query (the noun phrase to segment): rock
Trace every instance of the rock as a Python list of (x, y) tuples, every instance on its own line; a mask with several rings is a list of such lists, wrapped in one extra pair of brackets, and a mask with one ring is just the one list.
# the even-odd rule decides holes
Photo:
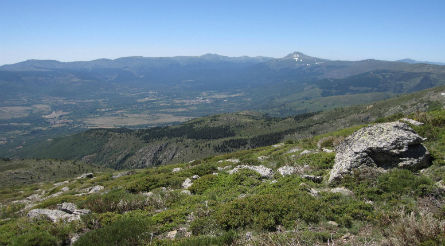
[(58, 209), (65, 212), (70, 213), (72, 214), (76, 209), (77, 211), (77, 207), (76, 205), (72, 203), (65, 202), (61, 204), (59, 204), (57, 205)]
[(319, 191), (313, 188), (310, 188), (310, 191), (309, 191), (312, 196), (315, 197), (319, 195)]
[(424, 123), (416, 121), (417, 120), (413, 120), (408, 118), (403, 118), (399, 120), (410, 124), (416, 126), (420, 126), (424, 124)]
[(321, 183), (323, 179), (324, 178), (320, 176), (308, 175), (301, 175), (301, 177), (305, 179), (310, 180), (316, 183)]
[(277, 171), (283, 176), (291, 175), (297, 173), (298, 171), (299, 170), (295, 167), (291, 166), (282, 166), (284, 167), (280, 167)]
[(307, 150), (303, 150), (300, 154), (300, 156), (303, 155), (309, 154), (313, 153), (313, 151)]
[(59, 204), (57, 206), (58, 210), (65, 212), (69, 214), (79, 215), (83, 215), (91, 213), (91, 211), (87, 209), (78, 209), (76, 205), (72, 203), (63, 202), (65, 203)]
[(219, 160), (218, 163), (229, 162), (234, 163), (238, 163), (241, 161), (238, 159), (228, 159), (224, 160)]
[(248, 241), (252, 240), (253, 236), (252, 232), (246, 232), (245, 237), (246, 240)]
[(244, 165), (240, 165), (229, 171), (229, 174), (237, 173), (239, 170), (244, 169), (248, 169), (256, 172), (260, 174), (261, 177), (271, 178), (273, 176), (273, 172), (272, 169), (262, 166), (264, 165), (254, 166)]
[(388, 169), (394, 167), (416, 169), (428, 166), (431, 162), (429, 152), (421, 143), (424, 139), (414, 132), (406, 123), (398, 122), (391, 122), (378, 124), (363, 128), (355, 132), (344, 140), (341, 144), (336, 147), (335, 165), (331, 171), (329, 181), (331, 183), (340, 179), (346, 174), (350, 174), (353, 170), (363, 167), (368, 167)]
[(67, 184), (70, 182), (66, 180), (66, 181), (55, 183), (54, 186), (56, 187)]
[(233, 163), (238, 163), (241, 161), (238, 159), (229, 159), (225, 160), (225, 161)]
[(128, 171), (126, 172), (120, 172), (118, 173), (113, 175), (112, 178), (114, 179), (124, 176), (128, 175), (131, 173)]
[(435, 185), (442, 190), (445, 190), (445, 185), (443, 180), (441, 180), (437, 182), (436, 181)]
[(342, 187), (338, 187), (331, 189), (330, 192), (335, 193), (340, 193), (341, 195), (348, 196), (352, 196), (353, 194), (353, 192), (346, 188)]
[(335, 152), (333, 150), (326, 148), (322, 148), (323, 153), (324, 152), (329, 153)]
[(61, 190), (63, 192), (69, 191), (71, 189), (68, 187), (62, 187)]
[(197, 179), (201, 177), (198, 175), (194, 175), (193, 174), (192, 179)]
[(337, 223), (334, 221), (329, 221), (326, 223), (332, 226), (337, 227), (338, 227), (338, 223)]
[(178, 167), (177, 168), (173, 168), (172, 171), (173, 173), (178, 172), (182, 170), (182, 168)]
[(276, 148), (284, 146), (284, 143), (280, 143), (272, 145), (272, 147)]
[(70, 245), (73, 245), (80, 237), (80, 235), (79, 234), (75, 234), (71, 237), (70, 241)]
[(281, 225), (277, 225), (279, 226), (276, 226), (276, 231), (281, 233), (285, 232), (285, 227)]
[(97, 186), (94, 186), (88, 189), (88, 193), (96, 193), (104, 189), (104, 187), (100, 185), (95, 185)]
[(29, 196), (25, 199), (31, 202), (38, 202), (42, 200), (42, 199), (41, 195), (37, 194), (33, 194)]
[(28, 217), (33, 219), (42, 217), (46, 217), (50, 219), (52, 222), (56, 222), (59, 220), (65, 220), (69, 222), (80, 219), (79, 215), (70, 214), (63, 211), (58, 210), (44, 209), (33, 209), (28, 212)]
[(63, 194), (63, 191), (58, 191), (60, 192), (57, 192), (46, 197), (46, 199), (55, 197), (59, 196)]
[(187, 195), (191, 195), (191, 192), (188, 190), (183, 190), (179, 193)]
[(173, 230), (173, 231), (168, 232), (166, 236), (166, 238), (173, 239), (175, 238), (178, 232), (177, 230)]
[(212, 173), (212, 175), (218, 175), (218, 173)]
[(189, 178), (188, 178), (182, 183), (182, 187), (186, 189), (187, 189), (193, 185), (191, 184), (193, 184), (191, 179)]
[(87, 173), (83, 174), (76, 179), (92, 178), (94, 177), (94, 174), (92, 173)]
[(263, 161), (269, 158), (266, 156), (259, 156), (256, 158), (260, 161)]
[(217, 167), (218, 172), (219, 171), (223, 171), (231, 168), (231, 166), (226, 166), (224, 167)]
[(142, 196), (150, 197), (154, 195), (154, 193), (152, 192), (144, 192), (140, 194), (144, 195)]
[(294, 153), (300, 151), (301, 149), (297, 147), (291, 149), (286, 153)]

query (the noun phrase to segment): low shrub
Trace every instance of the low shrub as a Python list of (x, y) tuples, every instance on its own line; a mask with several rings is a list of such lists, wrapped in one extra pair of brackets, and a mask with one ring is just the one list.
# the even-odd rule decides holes
[(87, 208), (96, 213), (113, 212), (124, 213), (122, 212), (139, 209), (143, 209), (147, 204), (146, 197), (140, 194), (133, 194), (121, 189), (116, 189), (104, 194), (95, 194), (88, 196), (85, 200), (80, 203), (80, 206)]
[(149, 240), (151, 236), (152, 226), (151, 221), (145, 218), (137, 217), (122, 217), (116, 221), (99, 229), (88, 232), (83, 235), (75, 242), (74, 246), (87, 246), (91, 245), (100, 246), (118, 245), (120, 246), (133, 245), (137, 245), (144, 244), (143, 242)]

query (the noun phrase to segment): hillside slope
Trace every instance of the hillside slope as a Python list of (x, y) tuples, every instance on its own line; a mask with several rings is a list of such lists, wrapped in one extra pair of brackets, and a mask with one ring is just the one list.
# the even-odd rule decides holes
[(372, 122), (380, 118), (396, 114), (406, 114), (438, 108), (445, 104), (445, 97), (441, 93), (445, 92), (445, 87), (439, 87), (419, 92), (402, 96), (366, 105), (341, 108), (317, 113), (298, 115), (294, 117), (278, 118), (270, 117), (263, 114), (248, 112), (224, 114), (195, 119), (177, 126), (153, 128), (142, 130), (118, 129), (100, 129), (90, 130), (70, 136), (41, 142), (18, 150), (15, 156), (31, 158), (51, 158), (81, 160), (91, 163), (118, 169), (127, 168), (139, 168), (169, 163), (184, 162), (207, 157), (213, 155), (275, 144), (287, 140), (296, 140), (351, 126)]
[(109, 128), (124, 127), (136, 129), (176, 124), (207, 115), (245, 111), (256, 111), (279, 117), (329, 110), (335, 108), (368, 103), (445, 84), (445, 66), (426, 64), (415, 64), (367, 59), (362, 61), (337, 61), (308, 56), (300, 52), (295, 52), (281, 58), (251, 57), (228, 57), (211, 54), (193, 57), (126, 57), (113, 60), (105, 59), (81, 62), (65, 62), (32, 60), (0, 67), (0, 152), (6, 152), (26, 145), (38, 138), (44, 137), (51, 138), (93, 128)]
[[(393, 121), (404, 116), (418, 121), (424, 125), (411, 125), (413, 130), (427, 139), (424, 144), (431, 154), (434, 161), (420, 171), (395, 168), (380, 171), (376, 169), (359, 169), (352, 175), (346, 176), (338, 183), (329, 185), (327, 181), (336, 153), (331, 151), (348, 136), (363, 126), (345, 129), (294, 142), (242, 151), (189, 162), (133, 171), (136, 173), (95, 173), (95, 178), (71, 179), (56, 187), (50, 183), (40, 185), (31, 189), (24, 188), (3, 190), (0, 230), (0, 245), (21, 245), (33, 242), (39, 245), (52, 245), (73, 243), (76, 245), (317, 245), (443, 245), (445, 241), (445, 216), (444, 212), (445, 196), (445, 110), (438, 110), (381, 118), (379, 122)], [(25, 189), (27, 195), (35, 199), (25, 207), (23, 203), (30, 200), (21, 195)], [(50, 196), (63, 187), (70, 188), (56, 196)], [(65, 222), (52, 223), (58, 218), (65, 218)]]

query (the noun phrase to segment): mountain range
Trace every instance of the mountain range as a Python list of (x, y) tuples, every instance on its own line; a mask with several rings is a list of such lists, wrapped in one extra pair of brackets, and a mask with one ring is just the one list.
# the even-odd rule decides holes
[(300, 52), (294, 52), (282, 58), (258, 57), (229, 57), (212, 54), (197, 56), (163, 57), (125, 57), (112, 60), (107, 59), (79, 62), (62, 62), (50, 60), (30, 60), (0, 67), (0, 154), (8, 156), (32, 142), (50, 141), (54, 138), (92, 128), (142, 128), (171, 125), (202, 116), (249, 110), (267, 114), (276, 118), (328, 110), (334, 108), (368, 103), (445, 84), (445, 66), (376, 60), (348, 61), (331, 60), (308, 56)]

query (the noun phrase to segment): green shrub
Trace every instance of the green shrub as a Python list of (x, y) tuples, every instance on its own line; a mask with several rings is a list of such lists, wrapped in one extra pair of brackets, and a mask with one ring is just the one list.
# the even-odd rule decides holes
[(152, 230), (152, 225), (151, 221), (145, 218), (135, 217), (122, 217), (122, 218), (114, 222), (99, 229), (88, 232), (80, 237), (75, 243), (74, 245), (79, 246), (85, 245), (86, 246), (92, 245), (99, 246), (120, 245), (118, 246), (133, 245), (138, 245), (143, 244), (143, 242), (150, 238)]
[(81, 206), (89, 209), (94, 212), (98, 213), (109, 212), (115, 212), (122, 213), (126, 211), (134, 210), (139, 209), (143, 209), (147, 204), (145, 196), (138, 194), (134, 194), (126, 192), (125, 190), (117, 189), (104, 194), (94, 194), (87, 197), (85, 201), (81, 202)]
[(170, 187), (175, 189), (180, 188), (184, 178), (181, 177), (174, 173), (160, 173), (158, 174), (150, 174), (145, 177), (137, 179), (127, 184), (126, 189), (131, 192), (134, 193), (153, 190), (154, 189), (162, 187)]
[(277, 225), (290, 225), (297, 219), (309, 223), (313, 223), (317, 222), (321, 219), (319, 211), (322, 209), (319, 201), (307, 194), (301, 192), (297, 194), (277, 194), (257, 195), (235, 200), (219, 207), (217, 213), (217, 220), (223, 229), (232, 229), (253, 227), (262, 230), (267, 230), (271, 231), (275, 230)]
[(65, 243), (69, 240), (69, 232), (75, 229), (76, 224), (54, 223), (46, 219), (37, 219), (32, 221), (27, 218), (16, 219), (10, 220), (0, 226), (0, 245), (61, 245)]
[(18, 212), (25, 207), (25, 204), (21, 203), (13, 203), (8, 205), (0, 207), (0, 219), (18, 217)]
[(57, 238), (52, 235), (48, 232), (46, 231), (42, 231), (34, 230), (25, 233), (13, 239), (10, 245), (13, 246), (49, 246), (58, 245), (58, 242)]
[(191, 187), (189, 189), (192, 193), (197, 194), (201, 194), (208, 189), (214, 185), (218, 182), (218, 176), (214, 175), (205, 175), (200, 178), (196, 180), (195, 180)]
[(304, 155), (297, 160), (298, 163), (304, 163), (316, 169), (314, 170), (323, 170), (330, 169), (334, 166), (335, 153), (333, 153), (319, 152), (319, 153)]

